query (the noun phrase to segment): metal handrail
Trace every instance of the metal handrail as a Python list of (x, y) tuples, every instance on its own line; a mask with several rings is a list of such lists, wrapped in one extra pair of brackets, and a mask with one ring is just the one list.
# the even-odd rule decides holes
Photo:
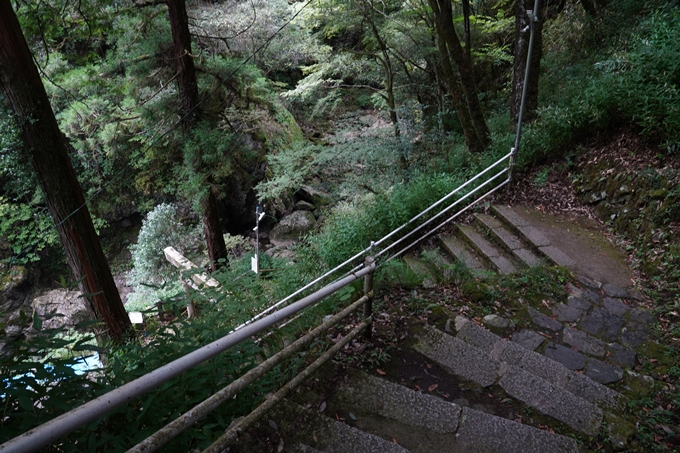
[[(0, 452), (32, 452), (48, 445), (75, 430), (171, 379), (300, 311), (365, 276), (364, 296), (320, 326), (175, 420), (131, 449), (130, 453), (154, 451), (215, 408), (250, 382), (260, 377), (278, 363), (293, 354), (313, 339), (363, 304), (366, 319), (339, 342), (254, 411), (230, 429), (205, 451), (220, 451), (235, 437), (235, 433), (255, 420), (279, 401), (362, 330), (368, 328), (369, 335), (372, 289), (372, 275), (379, 263), (366, 255), (395, 236), (507, 160), (508, 166), (414, 229), (382, 250), (375, 258), (380, 257), (418, 232), (505, 173), (506, 179), (457, 211), (445, 221), (419, 237), (383, 262), (387, 262), (399, 256), (510, 182), (519, 146), (525, 105), (526, 90), (534, 41), (534, 24), (537, 20), (539, 0), (535, 0), (534, 15), (530, 17), (531, 33), (518, 126), (515, 143), (511, 151), (484, 170), (431, 205), (402, 225), (342, 263), (265, 310), (223, 337), (122, 386), (111, 391), (0, 445)], [(275, 309), (362, 257), (367, 260), (357, 265), (341, 277), (315, 292), (272, 313)]]
[(279, 352), (228, 385), (196, 406), (127, 451), (127, 453), (146, 453), (157, 450), (197, 421), (217, 408), (247, 386), (299, 351), (340, 321), (361, 307), (370, 299), (370, 295), (365, 295), (349, 306)]
[(112, 410), (147, 392), (254, 335), (330, 295), (364, 276), (373, 272), (376, 264), (372, 263), (361, 270), (323, 288), (245, 327), (231, 333), (124, 385), (67, 412), (1, 445), (0, 452), (30, 452), (35, 451), (52, 443), (80, 427), (105, 415)]
[[(508, 171), (508, 166), (471, 191), (466, 194), (447, 208), (443, 210), (403, 237), (386, 248), (376, 255), (377, 258), (383, 255), (392, 248), (422, 229), (441, 216), (478, 191), (495, 180)], [(460, 212), (467, 209), (477, 203), (479, 199), (468, 205), (464, 208), (462, 208)], [(408, 248), (412, 247), (412, 243)]]
[[(511, 152), (503, 156), (488, 167), (447, 194), (403, 224), (397, 228), (376, 241), (372, 241), (370, 245), (327, 272), (308, 283), (283, 299), (277, 302), (252, 318), (234, 329), (237, 330), (256, 320), (282, 305), (296, 296), (344, 268), (349, 264), (354, 262), (361, 258), (364, 258), (376, 248), (396, 235), (437, 207), (470, 185), (507, 160), (510, 162), (514, 152)], [(344, 274), (340, 278), (355, 272), (363, 267), (364, 263), (362, 262)], [(502, 171), (507, 171), (510, 166)]]
[[(307, 296), (286, 306), (280, 306), (358, 259), (365, 256), (376, 247), (385, 243), (475, 182), (512, 157), (512, 152), (505, 155), (477, 175), (456, 188), (409, 220), (360, 252), (257, 315), (225, 336), (122, 386), (117, 388), (1, 445), (0, 452), (20, 452), (33, 451), (48, 445), (85, 424), (94, 420), (216, 355), (313, 304), (364, 276), (372, 273), (379, 264), (371, 259), (370, 264), (362, 262), (347, 273), (326, 286)], [(130, 452), (150, 452), (163, 445), (159, 439), (168, 440), (168, 433), (176, 434), (216, 407), (215, 401), (224, 398), (215, 395), (189, 412), (133, 448)], [(495, 173), (436, 214), (380, 251), (375, 257), (379, 258), (450, 211), (509, 171), (509, 166)], [(453, 216), (411, 243), (384, 262), (397, 257), (432, 233), (476, 204), (484, 198), (509, 182), (509, 178), (472, 202), (459, 209)], [(232, 390), (224, 390), (221, 394), (227, 394)]]

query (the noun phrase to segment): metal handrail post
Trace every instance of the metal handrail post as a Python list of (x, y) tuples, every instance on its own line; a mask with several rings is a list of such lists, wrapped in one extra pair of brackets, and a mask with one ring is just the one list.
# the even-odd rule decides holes
[[(368, 298), (364, 305), (363, 317), (366, 319), (370, 319), (372, 315), (372, 305), (374, 285), (374, 270), (364, 275), (364, 296)], [(367, 256), (365, 262), (366, 269), (367, 268), (373, 267), (375, 259), (371, 256)], [(366, 330), (364, 334), (365, 338), (371, 338), (372, 322), (371, 322)]]
[(538, 21), (539, 7), (539, 0), (535, 0), (534, 8), (532, 12), (527, 11), (530, 22), (530, 37), (525, 74), (518, 120), (516, 136), (514, 145), (511, 149), (509, 164), (508, 180), (512, 180), (513, 169), (519, 149), (522, 129), (523, 119), (525, 111), (526, 98), (528, 87), (528, 80), (530, 72), (531, 62), (535, 37), (535, 25)]

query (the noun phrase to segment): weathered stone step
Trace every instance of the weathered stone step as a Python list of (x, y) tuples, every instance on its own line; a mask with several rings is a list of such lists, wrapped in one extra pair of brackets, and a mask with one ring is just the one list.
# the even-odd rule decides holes
[(551, 244), (549, 240), (537, 229), (531, 225), (525, 219), (509, 206), (495, 205), (491, 207), (495, 215), (513, 231), (517, 233), (537, 250), (555, 264), (560, 266), (571, 267), (575, 266), (575, 261), (561, 250)]
[(517, 259), (529, 267), (534, 267), (540, 265), (542, 261), (540, 257), (530, 250), (512, 233), (507, 229), (496, 219), (486, 214), (476, 213), (474, 217), (476, 221), (490, 232), (496, 242), (500, 244)]
[[(419, 352), (436, 362), (455, 375), (486, 387), (498, 383), (505, 392), (540, 412), (566, 424), (575, 430), (593, 436), (599, 431), (603, 418), (603, 412), (597, 405), (572, 392), (568, 385), (568, 370), (560, 364), (526, 349), (527, 355), (514, 347), (524, 348), (499, 338), (484, 329), (478, 330), (471, 327), (476, 325), (460, 317), (456, 321), (456, 326), (459, 331), (463, 331), (461, 338), (453, 337), (427, 325), (424, 333), (414, 347)], [(589, 384), (587, 390), (581, 392), (584, 396), (603, 395), (595, 392)], [(605, 396), (610, 395), (607, 388), (592, 381), (592, 386), (602, 387)], [(580, 385), (584, 385), (584, 380), (578, 380)]]
[(503, 363), (508, 367), (501, 370), (502, 375), (499, 384), (509, 395), (544, 414), (549, 416), (566, 424), (575, 430), (593, 436), (599, 432), (603, 419), (603, 413), (600, 408), (578, 397), (519, 367)]
[(427, 280), (434, 282), (437, 280), (432, 269), (430, 268), (429, 264), (425, 261), (412, 255), (404, 255), (403, 260), (411, 271), (420, 279), (423, 280), (424, 285)]
[(471, 249), (463, 242), (459, 239), (455, 237), (446, 235), (439, 235), (439, 240), (443, 248), (448, 254), (464, 264), (468, 268), (473, 272), (473, 274), (479, 275), (483, 274), (486, 268)]
[(465, 240), (471, 245), (501, 273), (505, 274), (509, 274), (516, 271), (515, 265), (505, 257), (503, 253), (486, 239), (471, 226), (467, 225), (458, 224), (457, 228), (462, 238)]
[(269, 413), (269, 424), (279, 431), (285, 444), (294, 445), (295, 451), (304, 452), (345, 453), (349, 452), (364, 453), (384, 452), (389, 453), (411, 453), (407, 449), (383, 438), (362, 431), (318, 413), (316, 408), (306, 409), (288, 400), (284, 400)]
[(308, 446), (304, 444), (299, 444), (295, 446), (290, 450), (288, 450), (292, 453), (321, 453), (320, 451)]
[(417, 392), (401, 385), (360, 372), (351, 373), (347, 382), (341, 386), (334, 396), (334, 402), (353, 411), (355, 415), (357, 427), (374, 432), (382, 437), (398, 439), (400, 444), (415, 453), (454, 452), (524, 452), (528, 453), (559, 452), (578, 452), (578, 445), (574, 440), (510, 420), (469, 408), (464, 408), (436, 397)]
[(547, 381), (557, 387), (565, 390), (590, 403), (606, 409), (619, 409), (625, 405), (625, 399), (621, 394), (583, 375), (570, 370), (560, 363), (511, 341), (507, 341), (464, 317), (458, 316), (455, 321), (455, 326), (457, 333), (457, 338), (487, 353), (492, 359), (519, 367)]

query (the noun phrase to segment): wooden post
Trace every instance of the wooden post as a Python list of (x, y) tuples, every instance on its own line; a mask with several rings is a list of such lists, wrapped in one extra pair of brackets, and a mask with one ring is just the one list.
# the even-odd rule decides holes
[[(372, 307), (374, 279), (373, 280), (374, 272), (372, 272), (364, 276), (364, 295), (369, 297), (365, 304), (363, 314), (364, 319), (369, 318), (372, 314)], [(371, 338), (372, 321), (368, 326), (364, 333), (365, 338)], [(374, 257), (368, 256), (365, 261), (365, 266), (371, 266), (374, 261)]]
[(160, 300), (158, 300), (155, 304), (158, 310), (158, 313), (159, 321), (163, 322), (164, 320), (165, 322), (165, 315), (163, 309), (163, 302)]

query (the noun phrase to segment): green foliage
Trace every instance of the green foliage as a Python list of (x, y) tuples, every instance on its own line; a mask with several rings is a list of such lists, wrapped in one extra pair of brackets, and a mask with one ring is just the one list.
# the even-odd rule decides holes
[(171, 204), (160, 204), (147, 214), (141, 229), (136, 243), (130, 247), (133, 264), (133, 268), (128, 277), (135, 291), (128, 298), (131, 308), (143, 308), (154, 303), (159, 299), (165, 299), (177, 295), (181, 290), (178, 279), (178, 270), (166, 260), (163, 252), (164, 248), (171, 246), (184, 255), (190, 257), (199, 252), (204, 240), (201, 227), (186, 226), (179, 221), (179, 213), (177, 207)]
[(0, 237), (4, 238), (9, 244), (13, 253), (13, 261), (17, 264), (24, 264), (40, 260), (42, 252), (45, 248), (59, 243), (59, 238), (50, 215), (42, 206), (32, 203), (12, 203), (0, 196)]
[(14, 198), (32, 198), (37, 192), (37, 181), (30, 166), (30, 159), (23, 146), (20, 136), (20, 132), (14, 116), (3, 97), (0, 101), (0, 179), (2, 183), (1, 192)]
[(405, 223), (425, 208), (460, 184), (460, 180), (455, 176), (444, 174), (417, 177), (409, 184), (397, 184), (389, 191), (381, 194), (362, 197), (350, 203), (343, 204), (331, 214), (320, 232), (309, 239), (319, 257), (331, 267), (343, 261), (393, 230)]
[[(5, 441), (72, 408), (85, 402), (107, 387), (101, 377), (78, 375), (72, 367), (79, 362), (81, 354), (88, 355), (101, 349), (91, 343), (91, 337), (66, 337), (64, 328), (47, 330), (40, 330), (40, 322), (34, 322), (34, 326), (38, 327), (38, 331), (28, 339), (11, 341), (6, 345), (8, 349), (0, 356), (0, 374), (3, 378), (0, 390), (0, 402), (2, 406), (2, 416), (0, 420), (0, 443)], [(53, 352), (60, 350), (67, 350), (72, 353), (60, 356)]]
[[(536, 122), (525, 129), (520, 160), (524, 165), (540, 161), (553, 152), (559, 152), (576, 140), (596, 134), (623, 121), (638, 126), (643, 133), (663, 143), (672, 151), (680, 133), (680, 60), (675, 50), (680, 34), (680, 14), (676, 7), (662, 6), (665, 2), (656, 2), (657, 10), (645, 17), (652, 6), (643, 2), (621, 2), (624, 4), (609, 8), (601, 21), (618, 21), (617, 32), (606, 40), (613, 46), (603, 48), (599, 43), (600, 53), (575, 61), (569, 61), (574, 49), (561, 49), (558, 53), (546, 54), (544, 75), (541, 84), (543, 103)], [(572, 33), (573, 28), (564, 28), (564, 35)], [(623, 15), (622, 11), (632, 9), (631, 15)], [(628, 28), (620, 26), (628, 23)], [(579, 19), (572, 17), (577, 24)]]
[(283, 195), (296, 191), (312, 176), (322, 167), (326, 165), (331, 158), (330, 153), (324, 153), (322, 147), (301, 141), (297, 141), (290, 148), (283, 148), (277, 153), (268, 156), (269, 168), (273, 175), (270, 180), (260, 183), (256, 188), (259, 200), (275, 200)]
[[(231, 299), (226, 301), (223, 294), (212, 293), (199, 297), (198, 303), (206, 308), (200, 318), (190, 321), (178, 319), (166, 325), (153, 324), (148, 327), (143, 340), (108, 348), (105, 369), (80, 376), (72, 367), (81, 357), (102, 349), (90, 343), (91, 336), (66, 335), (65, 329), (39, 330), (36, 335), (7, 344), (12, 354), (0, 355), (0, 376), (12, 378), (4, 382), (0, 395), (3, 416), (0, 420), (0, 443), (5, 441), (74, 407), (128, 382), (225, 335), (239, 322), (252, 316), (250, 310), (243, 311), (246, 302), (253, 298), (243, 298), (246, 289), (256, 282), (251, 278), (238, 284), (224, 282)], [(253, 341), (248, 340), (188, 371), (152, 391), (62, 439), (57, 448), (64, 451), (125, 451), (158, 429), (240, 376), (262, 360), (263, 352)], [(268, 393), (277, 388), (294, 364), (276, 369), (224, 404), (205, 419), (184, 432), (163, 449), (170, 451), (186, 451), (196, 448), (204, 449), (224, 432), (234, 418), (247, 413)], [(187, 300), (179, 300), (176, 305), (165, 308), (177, 313)], [(54, 354), (57, 350), (70, 352), (64, 355)]]
[(680, 135), (680, 57), (677, 51), (677, 44), (680, 40), (680, 12), (676, 7), (656, 11), (642, 25), (642, 31), (637, 33), (632, 39), (630, 51), (623, 53), (614, 53), (610, 59), (597, 63), (595, 67), (606, 74), (605, 79), (613, 83), (612, 95), (617, 102), (617, 108), (641, 127), (643, 132), (649, 134), (661, 134), (674, 140)]
[(417, 275), (405, 262), (399, 259), (395, 259), (386, 263), (379, 268), (376, 275), (376, 280), (380, 286), (388, 285), (389, 286), (401, 286), (409, 288), (416, 287), (422, 283), (422, 278)]

